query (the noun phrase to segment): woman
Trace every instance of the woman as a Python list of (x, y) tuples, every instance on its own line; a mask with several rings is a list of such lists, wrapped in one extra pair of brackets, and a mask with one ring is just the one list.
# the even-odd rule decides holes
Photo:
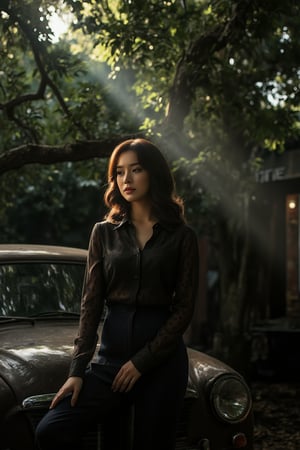
[[(40, 449), (82, 449), (81, 438), (91, 425), (102, 420), (125, 404), (133, 404), (135, 412), (134, 429), (134, 450), (174, 450), (176, 437), (176, 425), (186, 389), (188, 373), (188, 359), (182, 336), (192, 317), (197, 286), (198, 264), (198, 248), (195, 233), (185, 224), (182, 203), (175, 194), (173, 178), (164, 158), (156, 146), (145, 139), (130, 139), (118, 145), (112, 153), (108, 170), (108, 188), (105, 194), (105, 202), (109, 209), (106, 220), (94, 226), (90, 239), (85, 279), (83, 289), (80, 323), (68, 379), (55, 396), (48, 412), (37, 428), (37, 441)], [(91, 363), (97, 343), (97, 330), (105, 304), (106, 310), (99, 351)]]

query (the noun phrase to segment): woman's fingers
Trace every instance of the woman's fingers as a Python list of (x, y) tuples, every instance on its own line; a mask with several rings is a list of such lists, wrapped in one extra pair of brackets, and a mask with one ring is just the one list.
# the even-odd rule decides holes
[(78, 398), (82, 385), (82, 381), (80, 378), (80, 382), (75, 384), (73, 392), (71, 399), (71, 405), (72, 407), (76, 405)]
[(62, 389), (60, 389), (55, 396), (52, 401), (49, 409), (53, 409), (62, 399), (63, 398), (68, 394)]
[(127, 387), (125, 390), (125, 392), (129, 392), (133, 387), (135, 383), (137, 380), (138, 379), (134, 379), (134, 378), (132, 379), (128, 382)]
[(75, 406), (76, 403), (83, 383), (82, 378), (78, 377), (71, 377), (67, 379), (67, 380), (57, 393), (53, 399), (52, 401), (49, 409), (53, 409), (65, 396), (71, 393), (72, 394), (71, 401), (71, 406)]
[(129, 361), (123, 365), (120, 369), (115, 378), (112, 385), (112, 389), (115, 393), (117, 391), (122, 392), (126, 392), (130, 391), (138, 379), (141, 375), (140, 373), (135, 367), (131, 361)]

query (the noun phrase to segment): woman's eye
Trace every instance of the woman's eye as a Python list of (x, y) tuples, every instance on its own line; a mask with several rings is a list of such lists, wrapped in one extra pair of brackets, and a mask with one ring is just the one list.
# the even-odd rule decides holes
[(121, 171), (116, 171), (116, 175), (119, 176), (123, 175), (123, 172)]
[(137, 167), (133, 169), (134, 174), (135, 173), (138, 173), (142, 171), (143, 169), (141, 167)]

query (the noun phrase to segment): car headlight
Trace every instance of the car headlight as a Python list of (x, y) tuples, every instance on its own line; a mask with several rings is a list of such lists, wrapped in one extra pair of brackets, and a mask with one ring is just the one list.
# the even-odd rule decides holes
[(231, 423), (236, 423), (245, 419), (250, 411), (252, 403), (251, 394), (247, 384), (241, 379), (234, 375), (225, 374), (216, 379), (212, 387), (210, 395), (210, 400), (215, 414), (223, 421)]

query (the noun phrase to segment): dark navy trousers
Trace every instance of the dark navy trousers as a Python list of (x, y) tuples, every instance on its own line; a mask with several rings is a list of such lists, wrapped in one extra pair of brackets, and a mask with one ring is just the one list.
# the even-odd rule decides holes
[[(186, 348), (181, 340), (176, 351), (170, 356), (158, 367), (141, 376), (130, 393), (114, 393), (111, 389), (111, 384), (99, 377), (97, 373), (90, 369), (86, 371), (82, 389), (75, 407), (70, 407), (70, 397), (67, 397), (59, 403), (57, 407), (47, 413), (38, 425), (36, 432), (37, 445), (40, 450), (83, 450), (82, 438), (94, 424), (110, 421), (110, 429), (114, 429), (114, 420), (116, 424), (116, 432), (118, 432), (117, 419), (120, 410), (129, 405), (134, 405), (133, 450), (175, 450), (176, 428), (185, 393), (188, 376), (188, 362)], [(114, 444), (107, 443), (105, 450), (116, 450)]]

